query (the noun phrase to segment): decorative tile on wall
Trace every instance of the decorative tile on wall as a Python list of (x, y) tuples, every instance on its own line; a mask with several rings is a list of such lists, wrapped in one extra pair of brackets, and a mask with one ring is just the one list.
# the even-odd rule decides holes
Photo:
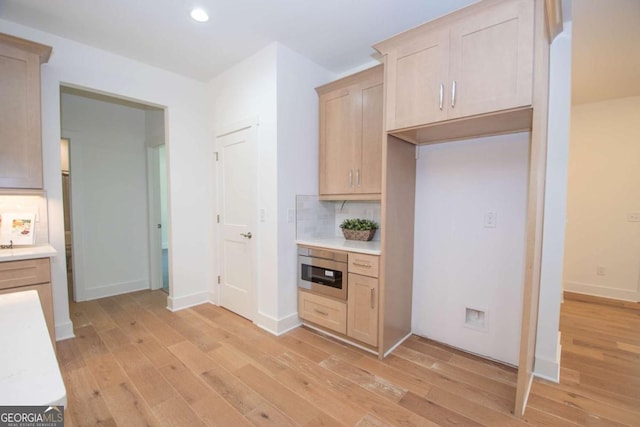
[(43, 244), (48, 243), (48, 228), (47, 205), (47, 201), (45, 197), (37, 195), (0, 195), (0, 214), (5, 213), (35, 213), (35, 244)]
[(335, 219), (335, 212), (333, 202), (327, 202), (318, 200), (318, 196), (314, 195), (308, 196), (299, 194), (296, 198), (296, 233), (297, 239), (322, 238), (332, 236)]
[[(318, 196), (314, 195), (298, 195), (296, 198), (296, 223), (297, 239), (301, 240), (317, 238), (343, 237), (342, 232), (339, 227), (343, 220), (350, 218), (359, 218), (375, 220), (380, 225), (381, 213), (380, 202), (356, 201), (324, 201), (318, 200)], [(379, 240), (379, 233), (377, 233), (373, 240)]]

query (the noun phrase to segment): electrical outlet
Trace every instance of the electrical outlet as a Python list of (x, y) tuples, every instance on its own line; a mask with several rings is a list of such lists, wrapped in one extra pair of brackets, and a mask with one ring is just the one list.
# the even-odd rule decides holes
[(596, 270), (596, 274), (600, 276), (605, 276), (606, 274), (606, 268), (602, 266), (598, 266)]
[(640, 212), (631, 212), (627, 214), (627, 221), (630, 222), (640, 222)]
[(261, 223), (264, 223), (266, 219), (266, 216), (265, 209), (260, 209), (259, 212), (259, 219)]
[(484, 220), (484, 228), (496, 228), (497, 224), (497, 212), (495, 211), (489, 211), (485, 213)]

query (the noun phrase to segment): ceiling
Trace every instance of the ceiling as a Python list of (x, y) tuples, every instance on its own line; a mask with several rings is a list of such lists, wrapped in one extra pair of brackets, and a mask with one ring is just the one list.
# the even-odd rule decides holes
[(602, 101), (608, 99), (633, 96), (640, 96), (640, 0), (574, 0), (571, 11), (573, 19), (572, 50), (572, 102), (576, 104)]
[[(371, 45), (402, 31), (472, 3), (477, 0), (202, 0), (0, 0), (0, 18), (106, 50), (202, 81), (207, 81), (274, 41), (281, 43), (336, 74), (342, 74), (371, 61), (375, 52)], [(208, 11), (211, 18), (208, 23), (196, 23), (188, 14), (195, 5)]]

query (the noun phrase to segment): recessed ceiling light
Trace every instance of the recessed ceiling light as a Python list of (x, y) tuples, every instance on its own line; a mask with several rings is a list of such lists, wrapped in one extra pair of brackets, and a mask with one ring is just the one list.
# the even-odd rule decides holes
[(194, 8), (191, 12), (191, 16), (195, 21), (200, 22), (206, 22), (209, 20), (209, 16), (206, 11), (200, 8)]

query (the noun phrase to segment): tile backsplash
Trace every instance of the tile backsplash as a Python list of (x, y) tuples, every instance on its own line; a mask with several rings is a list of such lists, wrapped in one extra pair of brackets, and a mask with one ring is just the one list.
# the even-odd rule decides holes
[(46, 197), (39, 195), (15, 195), (0, 195), (0, 214), (5, 213), (35, 213), (35, 244), (41, 244), (48, 243), (48, 228), (47, 205), (47, 201)]
[[(380, 225), (381, 215), (380, 201), (325, 201), (319, 200), (317, 195), (300, 195), (296, 197), (296, 235), (299, 240), (318, 238), (342, 237), (342, 232), (339, 227), (343, 220), (350, 218), (361, 218), (374, 220)], [(374, 240), (379, 240), (380, 233), (376, 233)]]

